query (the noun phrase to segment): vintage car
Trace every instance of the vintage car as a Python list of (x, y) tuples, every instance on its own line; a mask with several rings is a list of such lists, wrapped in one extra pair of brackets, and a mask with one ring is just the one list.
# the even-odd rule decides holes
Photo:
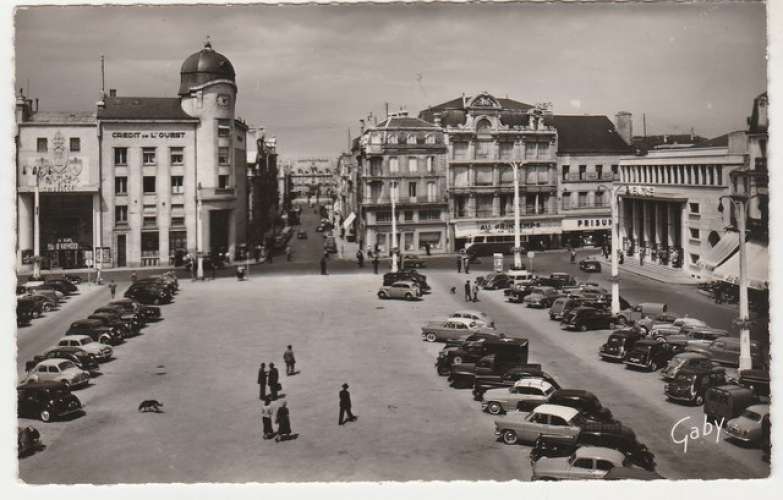
[(663, 303), (644, 302), (646, 303), (640, 303), (635, 306), (629, 307), (622, 307), (617, 319), (618, 324), (630, 324), (642, 319), (644, 316), (654, 318), (668, 311), (668, 305)]
[(140, 316), (143, 320), (147, 322), (161, 319), (161, 309), (157, 306), (145, 305), (133, 299), (128, 298), (114, 299), (108, 304), (111, 306), (119, 306), (124, 308), (128, 312), (134, 313)]
[(418, 272), (416, 269), (406, 269), (398, 272), (392, 272), (384, 274), (383, 279), (383, 285), (388, 286), (400, 281), (412, 281), (416, 283), (424, 294), (429, 291), (430, 287), (427, 283), (426, 277)]
[(132, 335), (138, 334), (144, 322), (140, 314), (127, 310), (127, 308), (123, 306), (110, 304), (100, 307), (93, 312), (97, 314), (105, 313), (117, 317), (128, 329)]
[(122, 319), (115, 313), (101, 312), (99, 313), (94, 313), (88, 316), (87, 319), (99, 321), (105, 326), (114, 328), (119, 332), (123, 339), (130, 337), (134, 333)]
[(496, 290), (507, 289), (514, 283), (514, 279), (510, 276), (504, 273), (494, 273), (490, 278), (485, 280), (482, 285), (482, 288), (486, 290)]
[(670, 400), (699, 406), (703, 404), (706, 391), (711, 387), (725, 385), (727, 381), (724, 368), (710, 366), (705, 368), (695, 367), (681, 369), (673, 380), (666, 384), (664, 388), (664, 393), (667, 399)]
[(475, 331), (483, 327), (483, 325), (471, 319), (459, 318), (454, 318), (443, 321), (431, 321), (423, 327), (421, 333), (422, 339), (431, 342), (445, 342), (449, 340), (457, 340), (466, 338)]
[(452, 363), (451, 372), (448, 379), (453, 387), (473, 387), (476, 377), (499, 375), (504, 373), (513, 368), (520, 368), (528, 365), (529, 344), (527, 339), (521, 338), (514, 338), (503, 350), (483, 357), (474, 363)]
[(680, 328), (670, 324), (657, 324), (648, 329), (647, 327), (637, 324), (636, 326), (638, 327), (642, 334), (660, 342), (665, 342), (667, 339), (674, 338), (682, 340), (687, 340), (682, 336), (680, 334)]
[(725, 428), (726, 432), (731, 440), (735, 440), (749, 444), (757, 444), (761, 442), (762, 438), (762, 422), (765, 417), (769, 419), (770, 411), (770, 406), (767, 404), (755, 404), (745, 409), (740, 416), (728, 421)]
[(686, 343), (664, 342), (659, 342), (653, 339), (646, 338), (639, 341), (635, 344), (633, 349), (627, 352), (623, 360), (626, 367), (632, 367), (646, 369), (651, 371), (655, 371), (667, 365), (674, 355), (684, 351), (686, 347)]
[(102, 321), (94, 319), (85, 319), (72, 322), (65, 336), (74, 335), (87, 335), (97, 342), (112, 345), (117, 345), (123, 342), (123, 336), (118, 328), (104, 325)]
[(744, 387), (751, 389), (756, 397), (763, 401), (769, 401), (770, 393), (770, 375), (768, 370), (764, 369), (748, 369), (746, 370), (739, 370), (738, 375), (738, 384)]
[(44, 281), (44, 284), (49, 286), (58, 287), (62, 289), (63, 293), (68, 294), (72, 294), (78, 292), (78, 287), (70, 280), (65, 279), (61, 278), (49, 278)]
[(26, 383), (45, 383), (47, 382), (60, 383), (69, 388), (73, 388), (85, 386), (89, 383), (90, 376), (89, 372), (78, 368), (74, 362), (66, 359), (55, 358), (41, 360), (28, 374), (25, 380)]
[(533, 288), (523, 299), (524, 304), (528, 307), (546, 308), (551, 307), (552, 304), (560, 295), (559, 291), (555, 288), (550, 286), (539, 286)]
[(607, 360), (622, 361), (626, 353), (631, 350), (638, 341), (642, 339), (642, 335), (637, 331), (633, 329), (626, 329), (612, 332), (605, 343), (599, 348), (599, 355), (602, 359)]
[(587, 258), (580, 261), (578, 265), (580, 270), (586, 272), (596, 272), (600, 273), (602, 271), (602, 267), (600, 262), (596, 260), (591, 258)]
[(41, 305), (30, 296), (25, 296), (17, 298), (16, 312), (17, 320), (17, 325), (21, 326), (29, 323), (33, 318), (38, 317), (42, 314)]
[(63, 293), (53, 289), (48, 289), (35, 287), (29, 286), (31, 287), (20, 287), (29, 295), (40, 295), (48, 298), (54, 303), (58, 305), (61, 303), (65, 302), (65, 296)]
[(562, 272), (555, 272), (551, 273), (549, 277), (538, 278), (542, 286), (550, 286), (558, 288), (575, 285), (577, 280), (568, 273)]
[(504, 290), (504, 296), (507, 298), (508, 302), (515, 303), (523, 303), (525, 297), (533, 291), (536, 286), (534, 282), (517, 282), (511, 287)]
[(709, 356), (701, 353), (687, 351), (676, 355), (670, 360), (665, 368), (661, 372), (661, 378), (666, 381), (674, 380), (680, 371), (680, 370), (693, 368), (706, 370), (711, 369), (714, 365)]
[(613, 424), (588, 423), (583, 425), (578, 435), (574, 438), (570, 437), (542, 435), (537, 439), (534, 447), (530, 453), (531, 464), (543, 457), (558, 457), (569, 456), (581, 446), (599, 446), (614, 449), (624, 454), (631, 463), (648, 470), (654, 470), (656, 465), (654, 454), (643, 444), (639, 443), (633, 430), (619, 423)]
[(482, 410), (494, 415), (517, 410), (522, 411), (529, 411), (539, 405), (547, 401), (549, 397), (556, 389), (548, 382), (539, 378), (526, 378), (515, 382), (513, 386), (508, 388), (500, 388), (490, 389), (484, 392), (483, 399), (481, 406)]
[(56, 347), (49, 350), (42, 355), (36, 355), (29, 363), (28, 371), (32, 370), (38, 363), (46, 359), (65, 359), (72, 362), (80, 369), (88, 372), (92, 375), (98, 372), (99, 366), (96, 356), (79, 347)]
[(494, 328), (495, 324), (494, 320), (489, 316), (485, 313), (475, 310), (459, 310), (452, 313), (449, 317), (449, 319), (456, 318), (461, 318), (473, 320), (477, 323), (482, 323), (486, 326)]
[(454, 345), (454, 340), (446, 342), (446, 347), (439, 352), (436, 364), (437, 372), (441, 375), (449, 375), (453, 364), (460, 364), (475, 363), (487, 355), (516, 356), (520, 347), (526, 348), (527, 340), (508, 336), (493, 329), (485, 329), (481, 328), (468, 336), (474, 340), (462, 342), (459, 346)]
[(83, 411), (83, 405), (77, 396), (73, 395), (64, 385), (57, 383), (28, 383), (17, 386), (17, 395), (18, 401), (17, 410), (19, 418), (37, 418), (46, 423), (52, 419)]
[(18, 438), (17, 442), (18, 446), (18, 458), (22, 458), (31, 455), (43, 447), (40, 441), (40, 432), (34, 427), (28, 426), (26, 427), (18, 427)]
[(421, 298), (421, 290), (417, 284), (412, 281), (399, 281), (389, 285), (385, 285), (380, 288), (377, 294), (380, 299), (396, 299), (415, 300)]
[[(694, 346), (689, 346), (689, 350), (697, 352), (702, 352), (710, 356), (713, 361), (717, 363), (733, 367), (739, 367), (740, 345), (740, 339), (733, 337), (722, 337), (710, 343), (706, 348), (698, 348)], [(754, 366), (761, 366), (761, 355), (759, 345), (755, 340), (750, 342), (751, 357)]]
[(711, 343), (716, 340), (730, 336), (729, 332), (725, 330), (709, 327), (695, 327), (685, 331), (681, 330), (680, 334), (671, 338), (686, 340), (689, 348), (700, 348), (705, 349), (709, 347)]
[(598, 309), (591, 307), (578, 307), (570, 312), (561, 322), (561, 328), (578, 330), (583, 332), (588, 330), (597, 329), (608, 329), (614, 327), (614, 317), (609, 311), (602, 309)]
[(94, 341), (91, 336), (83, 335), (70, 335), (60, 339), (57, 344), (58, 347), (69, 347), (81, 349), (90, 354), (94, 355), (99, 362), (103, 362), (109, 360), (113, 355), (113, 349), (108, 345)]
[(495, 419), (495, 435), (506, 444), (511, 445), (521, 442), (534, 443), (540, 434), (546, 434), (571, 437), (575, 437), (579, 432), (585, 421), (578, 410), (568, 407), (551, 404), (542, 404), (530, 412), (514, 412)]
[(579, 411), (584, 419), (595, 422), (606, 423), (615, 423), (612, 412), (607, 408), (602, 406), (598, 398), (592, 393), (584, 390), (572, 389), (559, 389), (549, 396), (549, 403), (561, 406), (570, 407)]
[(611, 448), (588, 446), (579, 447), (572, 455), (567, 457), (541, 458), (533, 464), (532, 480), (580, 480), (603, 479), (610, 470), (617, 467), (623, 467), (627, 465), (627, 460), (624, 454)]
[(124, 297), (134, 299), (144, 304), (152, 304), (156, 305), (168, 303), (172, 302), (172, 294), (165, 288), (159, 285), (152, 283), (134, 283), (125, 292)]
[(680, 317), (676, 319), (671, 323), (675, 326), (680, 328), (681, 330), (684, 329), (696, 327), (704, 327), (708, 326), (705, 322), (697, 318), (685, 316), (686, 317)]
[(57, 307), (57, 302), (46, 295), (35, 294), (31, 294), (17, 299), (20, 300), (30, 300), (33, 304), (34, 317), (41, 317), (45, 313), (55, 310)]
[(403, 256), (401, 260), (403, 265), (403, 269), (418, 268), (425, 267), (425, 261), (417, 255), (413, 254), (407, 254)]
[(474, 400), (482, 402), (484, 393), (488, 390), (496, 388), (508, 388), (513, 386), (517, 381), (529, 378), (536, 378), (544, 380), (556, 389), (560, 389), (560, 386), (553, 377), (542, 369), (540, 364), (529, 364), (524, 366), (512, 368), (500, 374), (476, 374), (473, 379), (473, 392)]
[(749, 388), (732, 384), (728, 384), (709, 388), (705, 393), (704, 398), (704, 415), (710, 421), (717, 422), (721, 420), (727, 421), (737, 417), (747, 408), (752, 405), (759, 403), (753, 391)]

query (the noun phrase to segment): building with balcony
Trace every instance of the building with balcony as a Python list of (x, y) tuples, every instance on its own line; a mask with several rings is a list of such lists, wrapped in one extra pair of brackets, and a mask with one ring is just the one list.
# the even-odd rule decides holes
[[(406, 111), (389, 116), (378, 124), (363, 130), (352, 152), (356, 158), (357, 176), (356, 184), (358, 205), (357, 238), (369, 250), (377, 249), (382, 255), (390, 255), (393, 249), (392, 238), (392, 217), (396, 217), (398, 247), (402, 253), (424, 253), (428, 247), (432, 253), (442, 253), (448, 251), (448, 202), (446, 186), (446, 148), (443, 131), (440, 127), (420, 119), (407, 116)], [(397, 209), (392, 213), (392, 196)]]
[(575, 247), (610, 244), (611, 230), (611, 214), (610, 199), (613, 183), (619, 179), (619, 161), (634, 151), (629, 145), (631, 133), (631, 113), (620, 112), (616, 115), (617, 127), (605, 116), (555, 115), (548, 120), (558, 131), (558, 144), (557, 157), (559, 209), (562, 216), (562, 244)]
[[(24, 95), (17, 98), (19, 198), (19, 270), (24, 270), (32, 239), (34, 210), (26, 193), (36, 183), (53, 194), (42, 202), (40, 235), (48, 234), (40, 255), (50, 258), (50, 267), (77, 268), (93, 264), (108, 267), (175, 265), (189, 252), (225, 252), (234, 257), (247, 238), (247, 205), (246, 124), (235, 117), (236, 84), (233, 65), (206, 42), (203, 49), (189, 56), (181, 66), (179, 97), (119, 97), (114, 89), (100, 96), (96, 113), (41, 114)], [(37, 164), (44, 166), (36, 178), (29, 174)]]
[(334, 215), (338, 224), (343, 225), (343, 229), (349, 241), (355, 241), (357, 232), (357, 212), (359, 211), (357, 201), (358, 169), (356, 159), (351, 152), (344, 152), (338, 157), (335, 175), (336, 189), (337, 196), (335, 201), (334, 210)]
[(732, 256), (738, 248), (738, 237), (725, 230), (731, 223), (731, 215), (724, 209), (720, 197), (730, 193), (732, 174), (745, 165), (747, 142), (745, 131), (728, 134), (684, 148), (652, 149), (645, 155), (620, 159), (619, 223), (620, 227), (620, 241), (624, 252), (631, 258), (638, 258), (640, 252), (644, 252), (646, 261), (681, 269), (690, 277), (701, 280), (711, 279), (715, 269)]

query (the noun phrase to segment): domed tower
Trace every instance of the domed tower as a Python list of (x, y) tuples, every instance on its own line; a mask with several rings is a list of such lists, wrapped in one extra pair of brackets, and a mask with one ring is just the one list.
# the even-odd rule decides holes
[(227, 252), (233, 256), (238, 245), (244, 241), (246, 236), (246, 215), (247, 201), (244, 197), (246, 186), (246, 155), (245, 136), (247, 128), (242, 122), (235, 120), (235, 103), (237, 91), (235, 70), (228, 58), (214, 50), (208, 38), (202, 49), (186, 58), (181, 67), (181, 80), (179, 90), (182, 110), (201, 121), (196, 128), (196, 162), (194, 175), (198, 188), (198, 196), (203, 205), (202, 226), (203, 252)]

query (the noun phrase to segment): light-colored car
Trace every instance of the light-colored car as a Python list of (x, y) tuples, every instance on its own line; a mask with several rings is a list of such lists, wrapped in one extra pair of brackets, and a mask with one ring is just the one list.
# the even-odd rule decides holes
[(706, 327), (707, 325), (705, 322), (699, 319), (690, 317), (681, 317), (676, 319), (673, 323), (674, 326), (681, 328), (686, 326), (697, 327)]
[(603, 479), (610, 470), (626, 465), (626, 456), (619, 451), (610, 448), (591, 446), (585, 446), (577, 449), (570, 457), (542, 457), (533, 464), (532, 480), (578, 480)]
[(534, 443), (540, 434), (545, 434), (575, 438), (584, 424), (584, 420), (579, 411), (573, 408), (558, 405), (542, 404), (529, 413), (515, 412), (495, 420), (495, 435), (507, 444), (512, 445), (521, 442)]
[(760, 442), (762, 438), (762, 420), (770, 414), (770, 408), (768, 404), (752, 405), (745, 409), (739, 417), (729, 420), (726, 425), (726, 432), (730, 438), (750, 444)]
[(421, 297), (421, 291), (417, 284), (412, 281), (399, 281), (387, 286), (382, 286), (378, 292), (378, 297), (382, 299), (397, 298), (397, 299), (414, 300)]
[(523, 303), (528, 307), (536, 307), (541, 308), (550, 307), (554, 301), (559, 296), (559, 292), (554, 287), (544, 286), (533, 288), (531, 292), (523, 298)]
[(422, 339), (431, 342), (444, 342), (450, 340), (463, 340), (485, 326), (471, 319), (461, 318), (454, 318), (443, 321), (433, 321), (422, 327)]
[(506, 388), (489, 389), (483, 394), (482, 409), (493, 415), (496, 415), (517, 410), (524, 411), (528, 411), (548, 400), (549, 396), (556, 390), (550, 383), (540, 378), (527, 378), (515, 382), (513, 386)]
[(449, 319), (460, 318), (473, 320), (478, 324), (483, 322), (484, 326), (494, 328), (495, 324), (494, 320), (485, 313), (475, 310), (459, 310), (452, 313), (449, 317)]
[(57, 346), (62, 346), (78, 347), (89, 353), (94, 355), (99, 362), (107, 361), (113, 356), (113, 349), (108, 345), (96, 342), (90, 337), (86, 335), (70, 335), (62, 338), (58, 341)]
[(65, 359), (53, 358), (41, 361), (31, 370), (25, 380), (25, 383), (42, 383), (51, 382), (60, 383), (67, 387), (71, 388), (83, 386), (89, 382), (90, 376), (89, 372), (82, 370), (76, 366), (74, 362)]

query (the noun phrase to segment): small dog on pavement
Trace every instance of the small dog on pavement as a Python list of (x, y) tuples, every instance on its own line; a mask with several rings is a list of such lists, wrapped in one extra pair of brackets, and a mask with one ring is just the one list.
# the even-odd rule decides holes
[(452, 295), (456, 295), (456, 286), (450, 288), (450, 292)]
[(161, 408), (164, 404), (156, 400), (146, 400), (141, 402), (138, 408), (138, 411), (143, 412), (150, 412), (150, 411), (158, 413), (162, 413)]

